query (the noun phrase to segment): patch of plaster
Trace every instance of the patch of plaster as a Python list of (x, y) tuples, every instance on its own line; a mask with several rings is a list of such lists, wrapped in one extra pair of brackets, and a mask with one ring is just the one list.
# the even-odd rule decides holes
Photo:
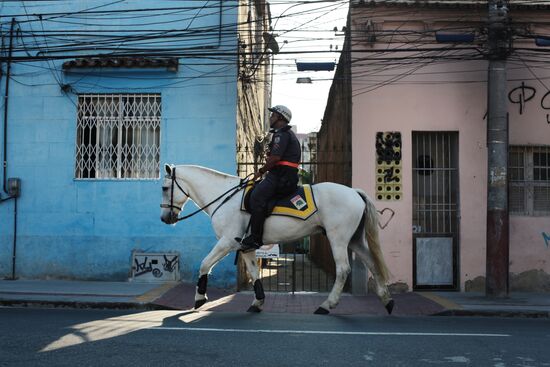
[[(510, 273), (510, 291), (531, 292), (550, 292), (550, 274), (540, 269), (534, 269), (519, 273)], [(467, 292), (485, 292), (485, 277), (479, 276), (471, 280), (466, 281), (464, 285), (464, 290)]]
[(403, 282), (397, 282), (389, 285), (389, 289), (391, 293), (404, 293), (409, 291), (409, 288), (407, 284)]

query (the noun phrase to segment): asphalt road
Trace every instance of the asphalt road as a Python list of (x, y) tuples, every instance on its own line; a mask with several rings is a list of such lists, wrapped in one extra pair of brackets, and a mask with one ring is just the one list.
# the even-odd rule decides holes
[(550, 366), (550, 319), (525, 319), (446, 317), (384, 317), (282, 314), (267, 314), (160, 311), (139, 312), (99, 310), (0, 308), (0, 366), (249, 366), (490, 366), (499, 367), (522, 366)]

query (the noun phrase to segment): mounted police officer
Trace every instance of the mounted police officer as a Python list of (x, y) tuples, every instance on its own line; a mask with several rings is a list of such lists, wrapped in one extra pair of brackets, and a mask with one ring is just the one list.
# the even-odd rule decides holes
[(255, 250), (262, 246), (263, 228), (267, 214), (268, 202), (276, 196), (285, 196), (295, 191), (298, 183), (298, 168), (301, 155), (300, 143), (289, 125), (292, 115), (290, 108), (280, 105), (269, 108), (271, 112), (270, 123), (272, 137), (267, 155), (266, 163), (254, 174), (254, 180), (267, 173), (264, 179), (256, 185), (251, 194), (250, 202), (251, 220), (251, 234), (241, 241), (241, 251), (246, 252)]

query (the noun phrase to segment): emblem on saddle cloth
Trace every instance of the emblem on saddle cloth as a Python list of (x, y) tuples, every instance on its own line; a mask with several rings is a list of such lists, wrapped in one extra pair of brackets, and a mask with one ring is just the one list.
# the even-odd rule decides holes
[[(274, 208), (270, 211), (270, 215), (286, 216), (306, 220), (312, 215), (317, 212), (317, 208), (311, 187), (311, 185), (302, 185), (304, 186), (299, 186), (295, 192), (285, 197), (277, 199), (276, 202), (269, 204), (269, 209)], [(249, 182), (244, 191), (241, 202), (241, 210), (247, 211), (247, 201), (253, 183)]]

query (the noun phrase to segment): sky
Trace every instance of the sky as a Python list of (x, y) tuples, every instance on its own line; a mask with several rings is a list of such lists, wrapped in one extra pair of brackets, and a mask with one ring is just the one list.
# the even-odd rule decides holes
[[(275, 0), (270, 1), (274, 32), (281, 51), (322, 51), (341, 50), (344, 39), (342, 29), (346, 24), (349, 1), (286, 1)], [(285, 54), (275, 55), (272, 94), (272, 105), (282, 104), (291, 109), (293, 116), (291, 124), (296, 126), (299, 133), (307, 133), (319, 130), (334, 72), (315, 72), (311, 71), (303, 72), (297, 72), (296, 62), (337, 62), (339, 58), (339, 52), (326, 52), (328, 53), (296, 54)], [(309, 77), (313, 80), (311, 84), (296, 84), (297, 77)], [(333, 31), (336, 26), (339, 32)]]

